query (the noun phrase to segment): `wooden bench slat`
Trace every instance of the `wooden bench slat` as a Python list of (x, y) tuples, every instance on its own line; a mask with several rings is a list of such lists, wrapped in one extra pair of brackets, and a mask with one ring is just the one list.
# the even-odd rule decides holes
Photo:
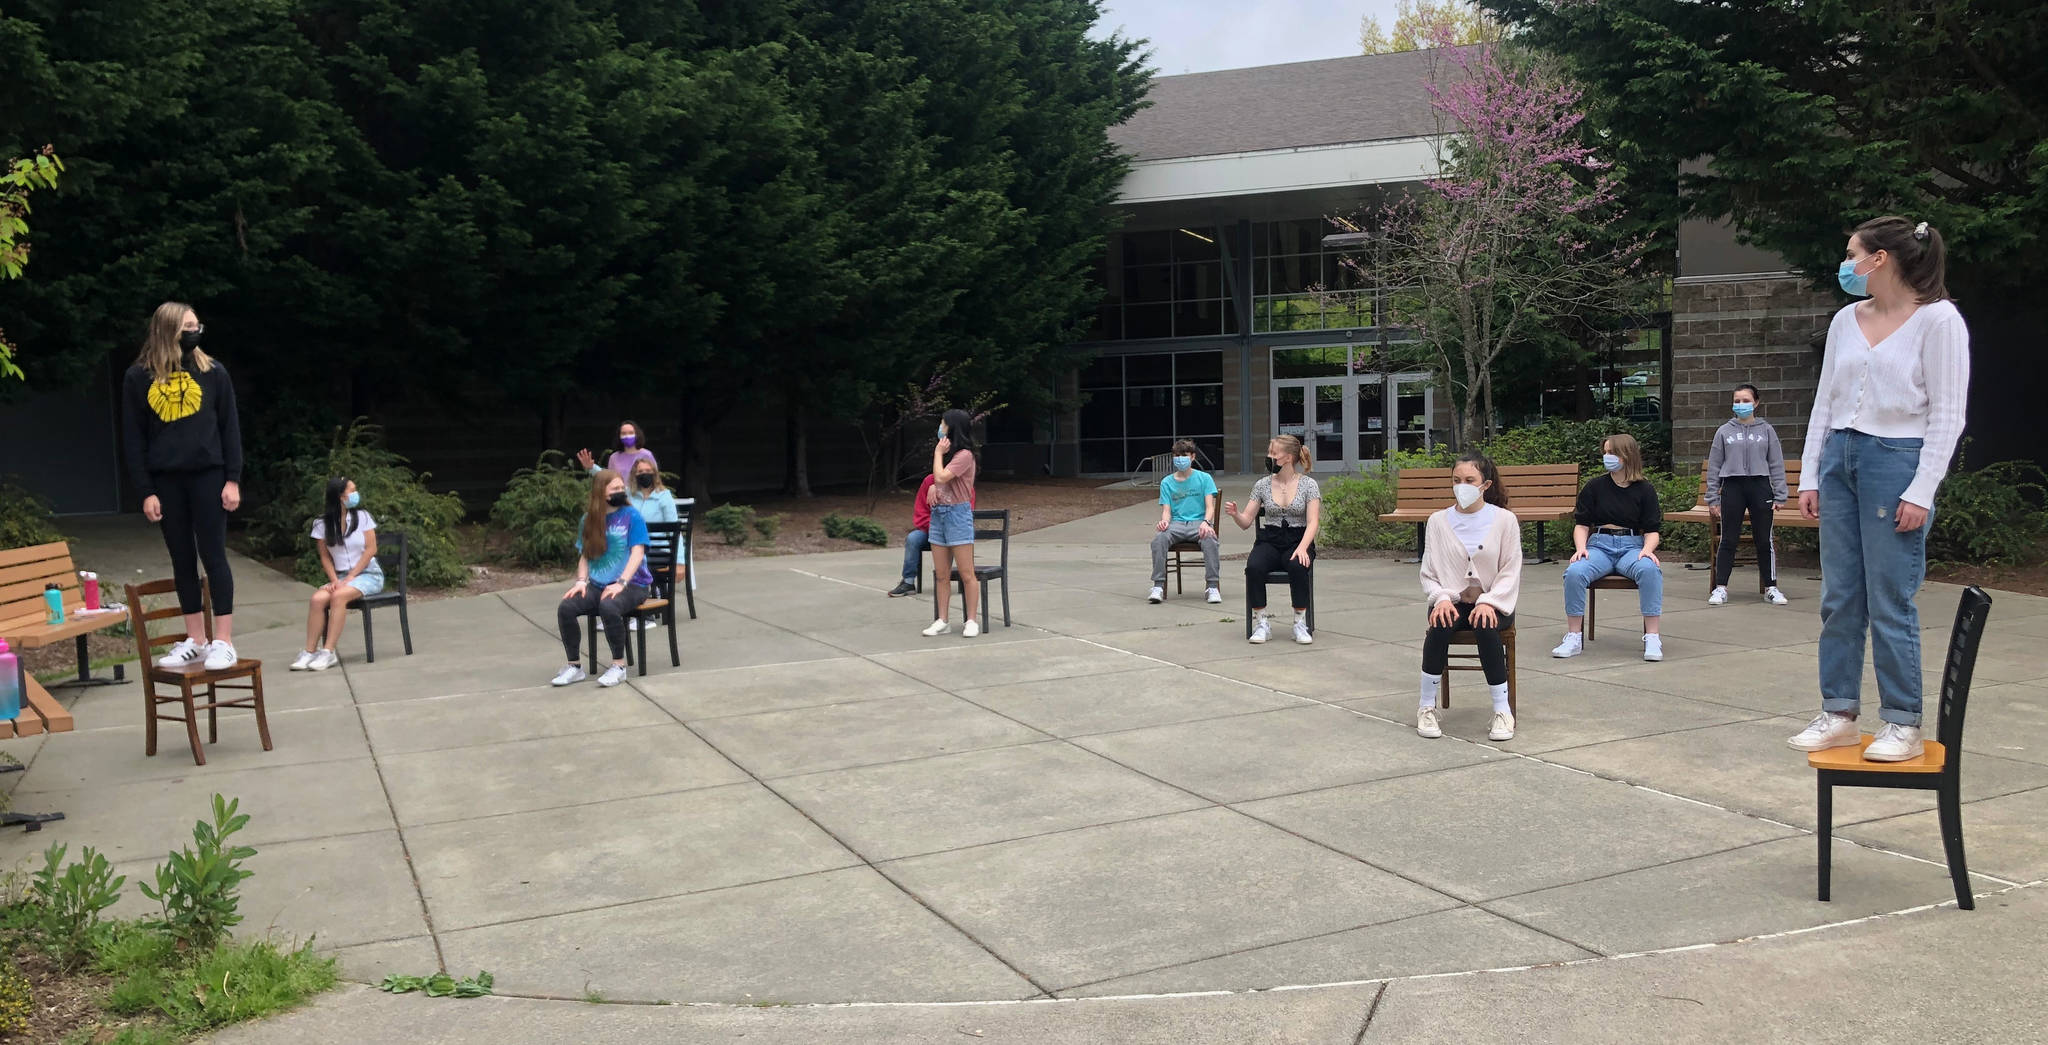
[(127, 619), (127, 613), (95, 613), (83, 616), (84, 605), (66, 606), (67, 620), (59, 625), (48, 625), (40, 615), (31, 624), (11, 623), (0, 625), (0, 638), (4, 638), (12, 645), (32, 649), (67, 641), (79, 636), (117, 625)]
[(0, 567), (7, 567), (30, 563), (37, 563), (61, 558), (69, 563), (69, 548), (66, 542), (52, 542), (22, 548), (0, 551)]
[(56, 733), (75, 731), (75, 723), (72, 713), (64, 707), (34, 678), (30, 676), (24, 703), (23, 718), (31, 714), (40, 719), (40, 726), (43, 732)]
[(79, 590), (80, 584), (75, 573), (48, 575), (0, 586), (0, 606), (40, 599), (48, 584), (55, 583), (67, 594)]
[[(41, 563), (31, 563), (15, 566), (0, 568), (0, 585), (10, 585), (28, 580), (46, 578), (61, 572), (75, 575), (75, 571), (63, 570)], [(68, 560), (61, 565), (69, 566)]]

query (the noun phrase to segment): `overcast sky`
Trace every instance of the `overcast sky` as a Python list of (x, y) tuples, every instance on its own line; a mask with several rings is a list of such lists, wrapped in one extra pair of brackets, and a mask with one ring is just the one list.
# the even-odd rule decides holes
[(1358, 53), (1359, 26), (1364, 14), (1376, 14), (1383, 26), (1391, 28), (1397, 0), (1110, 0), (1106, 1), (1098, 36), (1121, 30), (1125, 36), (1149, 38), (1153, 65), (1164, 75), (1339, 57)]

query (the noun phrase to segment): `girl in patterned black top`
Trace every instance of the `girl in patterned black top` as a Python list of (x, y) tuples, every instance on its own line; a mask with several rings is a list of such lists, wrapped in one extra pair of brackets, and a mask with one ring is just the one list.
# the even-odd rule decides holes
[(1246, 564), (1246, 589), (1253, 620), (1250, 643), (1265, 643), (1269, 638), (1270, 626), (1267, 608), (1266, 578), (1271, 572), (1284, 569), (1288, 575), (1295, 614), (1294, 641), (1306, 645), (1313, 641), (1305, 616), (1311, 589), (1311, 567), (1316, 553), (1313, 542), (1320, 528), (1321, 502), (1319, 484), (1307, 474), (1313, 465), (1311, 455), (1300, 439), (1289, 434), (1276, 437), (1268, 445), (1268, 466), (1274, 473), (1257, 481), (1250, 499), (1240, 512), (1237, 502), (1226, 502), (1223, 509), (1243, 530), (1258, 522), (1258, 537)]

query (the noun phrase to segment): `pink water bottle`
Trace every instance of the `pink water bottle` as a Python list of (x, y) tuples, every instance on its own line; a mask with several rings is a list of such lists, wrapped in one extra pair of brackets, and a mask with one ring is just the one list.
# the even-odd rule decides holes
[(99, 583), (96, 574), (91, 572), (81, 572), (81, 585), (85, 608), (92, 610), (97, 610), (101, 608)]
[(23, 682), (20, 664), (16, 655), (11, 652), (5, 640), (0, 640), (0, 721), (12, 721), (19, 716), (23, 701)]

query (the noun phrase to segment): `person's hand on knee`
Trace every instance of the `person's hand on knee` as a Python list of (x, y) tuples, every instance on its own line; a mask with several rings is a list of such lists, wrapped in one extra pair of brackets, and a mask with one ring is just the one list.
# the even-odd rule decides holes
[(1489, 629), (1499, 627), (1499, 618), (1497, 612), (1493, 606), (1483, 603), (1479, 603), (1473, 608), (1470, 618), (1473, 628)]

